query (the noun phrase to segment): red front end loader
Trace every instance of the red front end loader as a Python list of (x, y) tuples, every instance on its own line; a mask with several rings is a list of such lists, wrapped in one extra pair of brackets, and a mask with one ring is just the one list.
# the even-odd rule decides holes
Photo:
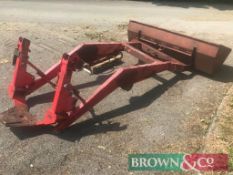
[[(167, 70), (172, 71), (187, 71), (197, 70), (209, 74), (215, 73), (225, 60), (230, 53), (231, 49), (224, 46), (204, 41), (180, 34), (156, 27), (144, 24), (134, 21), (130, 21), (128, 27), (128, 42), (96, 42), (82, 43), (69, 52), (63, 54), (59, 62), (55, 64), (44, 73), (29, 60), (30, 42), (28, 39), (20, 37), (18, 43), (13, 59), (14, 67), (14, 72), (13, 77), (8, 89), (9, 97), (14, 101), (14, 107), (2, 113), (0, 119), (1, 122), (10, 127), (14, 127), (42, 125), (53, 125), (56, 130), (62, 130), (68, 127), (85, 113), (92, 110), (93, 107), (117, 88), (120, 87), (125, 90), (130, 90), (134, 83), (141, 81), (152, 76), (157, 73)], [(112, 58), (116, 58), (124, 52), (127, 52), (139, 60), (140, 64), (119, 68), (86, 99), (82, 98), (79, 91), (71, 83), (72, 74), (77, 70), (87, 69), (92, 73), (96, 66), (111, 62)], [(30, 113), (27, 103), (27, 96), (35, 91), (48, 83), (54, 88), (54, 95), (52, 103), (40, 121), (37, 117)], [(28, 65), (37, 71), (38, 78), (27, 71)], [(57, 82), (51, 81), (56, 78)]]

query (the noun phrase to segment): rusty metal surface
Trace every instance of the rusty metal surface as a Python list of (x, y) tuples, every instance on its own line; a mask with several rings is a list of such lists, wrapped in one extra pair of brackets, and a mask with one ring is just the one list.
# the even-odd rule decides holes
[(29, 109), (25, 106), (16, 106), (12, 108), (11, 108), (4, 112), (0, 114), (0, 122), (6, 125), (7, 126), (12, 127), (29, 126), (35, 125), (36, 119), (28, 110)]
[(130, 21), (128, 28), (128, 37), (129, 41), (138, 40), (147, 40), (156, 44), (160, 47), (164, 49), (164, 52), (171, 55), (171, 56), (175, 56), (175, 53), (172, 51), (178, 52), (182, 51), (184, 53), (192, 53), (193, 49), (196, 48), (196, 51), (194, 59), (194, 69), (210, 74), (212, 74), (218, 70), (218, 69), (223, 63), (231, 51), (231, 49), (227, 47), (213, 43), (208, 42), (188, 36), (181, 34), (169, 31), (164, 29), (149, 25), (134, 21)]

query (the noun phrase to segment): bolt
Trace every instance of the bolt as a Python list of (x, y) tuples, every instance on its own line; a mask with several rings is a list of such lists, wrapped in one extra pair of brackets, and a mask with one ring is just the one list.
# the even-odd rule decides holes
[(67, 60), (68, 58), (69, 60), (69, 55), (66, 53), (63, 54), (63, 59)]
[(21, 37), (19, 37), (19, 41), (22, 42), (23, 38)]

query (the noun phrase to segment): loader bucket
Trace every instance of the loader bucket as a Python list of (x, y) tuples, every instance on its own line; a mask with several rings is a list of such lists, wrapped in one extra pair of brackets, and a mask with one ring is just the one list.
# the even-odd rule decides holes
[[(205, 73), (212, 74), (216, 72), (223, 63), (231, 51), (231, 49), (222, 45), (220, 45), (208, 42), (188, 36), (170, 31), (164, 29), (149, 25), (134, 21), (130, 21), (128, 27), (128, 40), (131, 41), (139, 40), (140, 41), (148, 42), (161, 49), (165, 53), (172, 56), (177, 58), (182, 57), (183, 61), (188, 58), (192, 55), (193, 63), (193, 68), (197, 70)], [(182, 56), (183, 55), (187, 55), (186, 58)], [(178, 53), (183, 53), (182, 55)], [(190, 60), (185, 60), (189, 62)]]

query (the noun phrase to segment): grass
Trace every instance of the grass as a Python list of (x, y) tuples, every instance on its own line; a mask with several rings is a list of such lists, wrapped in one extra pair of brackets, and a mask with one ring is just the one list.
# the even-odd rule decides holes
[(101, 32), (87, 32), (85, 33), (86, 37), (90, 38), (91, 40), (95, 40), (102, 41), (102, 40), (104, 37), (103, 33)]
[(233, 148), (229, 148), (228, 152), (229, 150), (229, 156), (228, 154), (229, 158), (229, 171), (233, 171)]
[(97, 32), (89, 31), (91, 32), (86, 32), (85, 35), (86, 37), (92, 40), (101, 41), (117, 41), (117, 40), (113, 35), (112, 37), (109, 33), (103, 32)]
[(216, 114), (217, 114), (217, 118), (213, 128), (207, 137), (205, 141), (205, 151), (211, 153), (224, 153), (228, 154), (228, 164), (229, 172), (233, 172), (233, 86), (232, 86), (224, 98), (221, 104), (219, 109)]
[(221, 127), (222, 135), (221, 139), (226, 143), (227, 150), (229, 158), (229, 171), (233, 171), (233, 149), (232, 145), (233, 141), (233, 99), (231, 98), (228, 103), (229, 109), (227, 112), (227, 115), (223, 115), (222, 117), (223, 119), (221, 123)]
[[(233, 127), (232, 116), (228, 116), (227, 118), (226, 116), (226, 121), (221, 125), (222, 131), (222, 135), (221, 139), (226, 143), (227, 150), (229, 158), (229, 171), (233, 171), (233, 149), (232, 145), (233, 133)], [(230, 121), (229, 119), (230, 117)]]

